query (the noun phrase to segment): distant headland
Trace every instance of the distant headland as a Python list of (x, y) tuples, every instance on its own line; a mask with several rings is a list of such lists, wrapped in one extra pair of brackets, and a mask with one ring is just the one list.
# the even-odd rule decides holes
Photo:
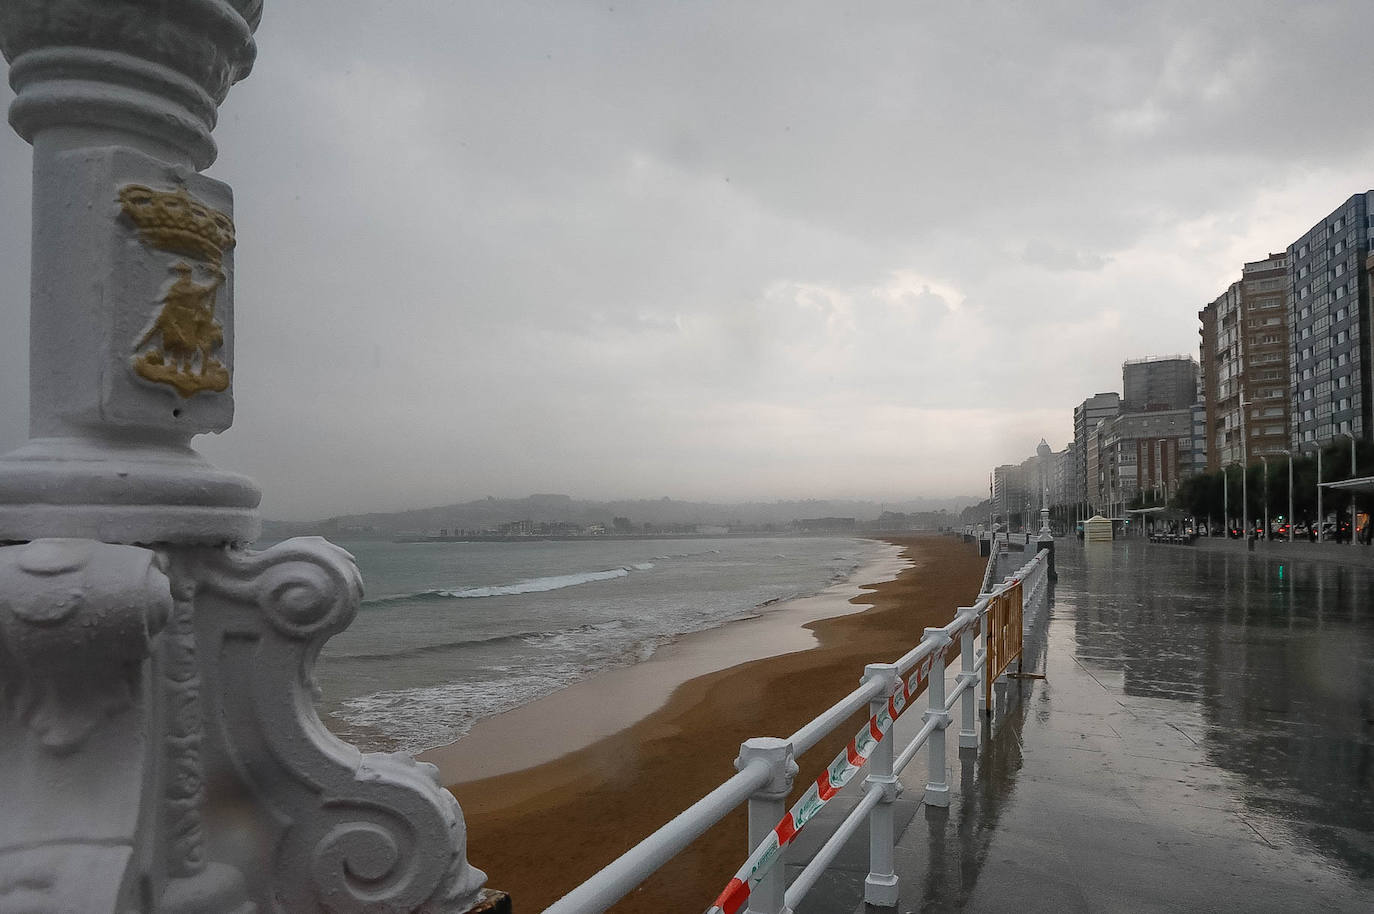
[(979, 501), (974, 497), (922, 497), (889, 501), (858, 499), (807, 499), (721, 503), (675, 500), (670, 498), (602, 501), (577, 499), (564, 494), (536, 494), (521, 498), (486, 498), (449, 505), (393, 512), (344, 515), (313, 521), (267, 521), (264, 525), (264, 538), (278, 538), (307, 533), (343, 538), (373, 538), (417, 542), (472, 540), (506, 541), (579, 539), (589, 537), (640, 537), (673, 538), (687, 536), (834, 534), (935, 530), (960, 524), (960, 512)]

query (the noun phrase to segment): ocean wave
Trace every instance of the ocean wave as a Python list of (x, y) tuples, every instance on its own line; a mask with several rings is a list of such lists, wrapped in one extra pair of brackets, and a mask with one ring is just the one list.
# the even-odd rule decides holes
[[(331, 715), (343, 725), (335, 731), (355, 741), (362, 738), (376, 749), (414, 753), (450, 743), (467, 733), (478, 719), (498, 714), (543, 697), (580, 679), (583, 674), (572, 664), (551, 664), (536, 672), (500, 676), (495, 679), (447, 683), (429, 687), (383, 691), (344, 700)], [(363, 729), (359, 734), (350, 732), (349, 725)]]
[(434, 589), (406, 594), (384, 596), (363, 601), (363, 606), (378, 606), (406, 602), (442, 601), (457, 599), (471, 599), (545, 592), (624, 577), (635, 571), (647, 571), (654, 568), (653, 562), (644, 562), (600, 571), (592, 571), (525, 579), (514, 583), (457, 589)]
[(604, 636), (620, 632), (627, 627), (620, 619), (605, 622), (584, 624), (571, 629), (524, 631), (483, 638), (474, 638), (437, 642), (385, 652), (349, 653), (337, 652), (332, 654), (333, 659), (355, 661), (392, 661), (471, 649), (485, 649), (507, 644), (522, 644), (542, 649), (576, 651), (589, 643), (594, 644), (604, 640)]
[[(560, 633), (548, 633), (525, 639), (529, 644), (552, 651), (550, 658), (516, 670), (500, 665), (486, 666), (475, 678), (423, 687), (387, 690), (345, 699), (332, 711), (335, 732), (351, 741), (366, 743), (370, 749), (416, 753), (452, 742), (466, 734), (478, 720), (508, 711), (553, 693), (598, 672), (648, 660), (665, 637), (638, 637), (619, 642), (606, 640), (613, 629), (625, 627), (617, 623), (599, 623)], [(586, 649), (593, 645), (602, 649), (588, 654)]]

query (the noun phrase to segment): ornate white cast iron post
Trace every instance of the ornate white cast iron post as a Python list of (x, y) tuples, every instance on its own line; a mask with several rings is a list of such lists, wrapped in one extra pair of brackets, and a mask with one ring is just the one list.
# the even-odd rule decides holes
[(240, 548), (258, 535), (258, 491), (249, 479), (213, 468), (188, 446), (193, 435), (226, 430), (232, 421), (234, 228), (230, 188), (200, 174), (217, 155), (211, 135), (220, 101), (253, 64), (261, 0), (1, 0), (0, 41), (17, 95), (9, 120), (34, 149), (30, 443), (0, 460), (0, 814), (0, 909), (96, 912), (468, 911), (483, 898), (483, 874), (466, 863), (463, 819), (454, 798), (436, 784), (433, 769), (403, 757), (363, 754), (328, 734), (313, 711), (309, 674), (322, 643), (352, 620), (362, 588), (350, 555), (320, 539), (294, 540), (259, 554)]

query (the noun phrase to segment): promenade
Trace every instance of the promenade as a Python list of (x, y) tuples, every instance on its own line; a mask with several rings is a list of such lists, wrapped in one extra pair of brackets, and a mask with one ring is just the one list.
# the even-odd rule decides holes
[[(1052, 609), (1028, 632), (1026, 668), (1047, 678), (1023, 681), (980, 752), (950, 748), (952, 804), (945, 810), (920, 804), (925, 766), (922, 758), (903, 775), (908, 793), (898, 804), (900, 911), (1059, 912), (1374, 910), (1374, 570), (1325, 562), (1289, 562), (1270, 555), (1120, 541), (1094, 550), (1059, 541), (1059, 580)], [(838, 865), (799, 909), (798, 914), (860, 911), (868, 847), (863, 833), (850, 842)], [(804, 862), (825, 836), (802, 834), (791, 869)], [(920, 720), (898, 722), (914, 730)]]

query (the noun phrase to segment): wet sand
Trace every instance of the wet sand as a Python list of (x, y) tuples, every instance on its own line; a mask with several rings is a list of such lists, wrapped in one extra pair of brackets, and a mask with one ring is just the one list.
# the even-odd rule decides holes
[[(850, 601), (866, 611), (799, 624), (797, 619), (825, 611), (825, 604), (785, 611), (691, 636), (644, 663), (597, 677), (548, 698), (484, 722), (456, 744), (423, 756), (439, 765), (467, 816), (469, 860), (489, 874), (489, 884), (511, 893), (518, 910), (538, 912), (730, 776), (740, 742), (752, 736), (786, 736), (854, 688), (866, 663), (893, 660), (918, 640), (924, 628), (948, 622), (956, 607), (974, 598), (984, 569), (975, 547), (948, 536), (889, 537), (911, 566), (890, 580), (870, 586)], [(746, 849), (742, 806), (612, 910), (645, 914), (704, 911), (742, 860)], [(846, 742), (860, 722), (859, 715), (800, 759), (797, 795)], [(683, 682), (681, 677), (706, 668), (716, 670)], [(788, 654), (755, 659), (760, 652)]]

